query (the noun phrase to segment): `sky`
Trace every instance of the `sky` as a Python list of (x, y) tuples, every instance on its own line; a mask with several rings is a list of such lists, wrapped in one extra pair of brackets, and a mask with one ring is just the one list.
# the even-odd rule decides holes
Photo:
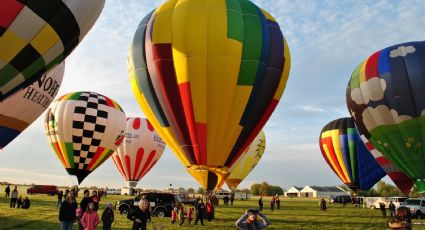
[[(290, 76), (284, 93), (276, 109), (264, 128), (267, 141), (265, 152), (260, 162), (247, 178), (240, 184), (240, 188), (248, 187), (254, 183), (265, 181), (271, 184), (284, 187), (312, 185), (338, 185), (342, 183), (325, 162), (319, 149), (318, 140), (321, 129), (329, 122), (337, 118), (349, 116), (345, 103), (345, 89), (352, 72), (359, 63), (374, 52), (391, 45), (405, 42), (422, 40), (425, 36), (425, 1), (420, 0), (392, 1), (364, 1), (256, 0), (252, 1), (269, 12), (277, 19), (290, 48), (292, 62)], [(139, 21), (150, 11), (160, 5), (162, 1), (152, 0), (107, 0), (103, 11), (95, 25), (85, 38), (66, 60), (65, 75), (58, 96), (74, 91), (93, 91), (108, 96), (119, 103), (128, 116), (144, 116), (132, 93), (127, 72), (127, 58), (129, 46)], [(68, 175), (48, 144), (43, 127), (44, 113), (16, 139), (0, 152), (0, 181), (7, 181), (13, 183), (72, 185), (76, 184), (76, 179)], [(183, 165), (167, 147), (162, 157), (147, 175), (139, 182), (138, 187), (165, 189), (172, 187), (198, 188), (199, 184), (186, 171)], [(118, 188), (126, 184), (110, 158), (84, 180), (82, 186), (105, 186)]]

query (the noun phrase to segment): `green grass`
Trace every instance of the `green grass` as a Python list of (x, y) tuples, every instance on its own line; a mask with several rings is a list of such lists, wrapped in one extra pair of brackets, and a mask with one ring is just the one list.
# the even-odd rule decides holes
[[(297, 198), (291, 199), (285, 198), (281, 199), (281, 209), (273, 212), (269, 209), (269, 199), (265, 197), (265, 209), (263, 212), (269, 219), (272, 223), (269, 229), (386, 229), (386, 220), (382, 218), (379, 210), (373, 210), (353, 207), (350, 205), (343, 207), (339, 204), (330, 204), (325, 212), (319, 210), (318, 199), (309, 199)], [(55, 207), (57, 196), (53, 197), (45, 195), (29, 195), (31, 202), (31, 207), (29, 210), (9, 208), (9, 198), (5, 198), (5, 193), (0, 193), (0, 229), (59, 229), (58, 212), (59, 209)], [(216, 208), (216, 219), (211, 222), (206, 221), (204, 226), (199, 225), (195, 227), (193, 223), (190, 227), (186, 222), (182, 228), (177, 224), (172, 225), (169, 218), (153, 218), (153, 224), (148, 225), (149, 229), (153, 229), (153, 225), (157, 226), (161, 224), (166, 229), (235, 229), (234, 223), (244, 212), (247, 208), (257, 207), (257, 200), (255, 198), (250, 201), (236, 201), (233, 207), (225, 206), (221, 205)], [(116, 220), (113, 225), (113, 229), (130, 229), (132, 223), (115, 211)], [(100, 215), (105, 206), (106, 202), (111, 202), (114, 204), (117, 200), (128, 198), (124, 196), (109, 195), (101, 200)], [(421, 220), (414, 220), (415, 224), (413, 229), (425, 229), (425, 223)], [(25, 190), (20, 187), (21, 195)], [(75, 224), (74, 229), (78, 229)], [(81, 197), (76, 200), (80, 201)]]

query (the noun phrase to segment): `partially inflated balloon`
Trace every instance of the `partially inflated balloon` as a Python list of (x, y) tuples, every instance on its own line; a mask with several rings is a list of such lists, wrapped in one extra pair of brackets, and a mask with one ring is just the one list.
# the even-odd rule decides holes
[(77, 176), (79, 184), (94, 170), (104, 162), (118, 147), (121, 143), (124, 136), (126, 124), (126, 117), (120, 106), (113, 100), (103, 95), (91, 92), (73, 92), (65, 95), (54, 101), (48, 110), (46, 116), (45, 127), (49, 142), (52, 148), (69, 174)]
[(95, 22), (100, 14), (106, 0), (43, 0), (39, 1), (35, 0), (2, 0), (0, 3), (0, 101), (34, 82), (41, 77), (43, 73), (57, 65), (64, 60), (79, 43), (88, 32)]
[(278, 24), (271, 15), (248, 0), (169, 0), (145, 17), (141, 22), (134, 36), (129, 56), (129, 72), (132, 88), (142, 109), (158, 133), (203, 187), (209, 190), (213, 189), (219, 181), (228, 174), (228, 170), (257, 135), (270, 117), (283, 93), (288, 77), (290, 66), (289, 49)]
[(339, 178), (350, 188), (355, 191), (358, 189), (364, 190), (368, 190), (374, 186), (380, 179), (386, 175), (385, 173), (365, 146), (360, 137), (357, 131), (352, 118), (340, 118), (327, 124), (321, 131), (319, 143), (322, 154), (327, 163)]
[(0, 150), (12, 141), (22, 132), (44, 112), (53, 100), (57, 93), (61, 84), (63, 78), (65, 65), (62, 63), (44, 75), (34, 83), (1, 102), (0, 103)]
[(347, 106), (360, 130), (373, 145), (393, 163), (411, 178), (415, 180), (415, 184), (420, 192), (425, 192), (425, 151), (423, 147), (425, 142), (425, 42), (412, 42), (395, 45), (376, 52), (361, 63), (353, 72), (347, 88)]
[(112, 156), (112, 158), (116, 166), (126, 181), (129, 188), (134, 188), (137, 184), (139, 180), (145, 176), (160, 158), (165, 148), (165, 144), (162, 140), (156, 133), (153, 127), (147, 119), (143, 118), (136, 118), (132, 117), (127, 119), (127, 126), (124, 140), (120, 147), (116, 150)]
[(235, 190), (240, 183), (244, 180), (255, 167), (261, 158), (265, 150), (266, 142), (265, 135), (262, 130), (253, 141), (243, 153), (240, 158), (236, 162), (230, 169), (230, 175), (224, 180), (230, 189)]

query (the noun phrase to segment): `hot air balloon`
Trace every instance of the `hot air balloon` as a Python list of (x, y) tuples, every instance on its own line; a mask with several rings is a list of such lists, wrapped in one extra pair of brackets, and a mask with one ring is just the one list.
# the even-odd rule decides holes
[(126, 119), (124, 112), (116, 102), (105, 96), (92, 92), (74, 92), (62, 96), (53, 102), (47, 111), (45, 122), (45, 128), (49, 143), (66, 170), (71, 175), (76, 175), (79, 184), (93, 171), (105, 161), (118, 147), (121, 143), (125, 133)]
[(359, 129), (376, 148), (407, 175), (414, 180), (416, 186), (420, 192), (425, 192), (425, 152), (422, 146), (424, 146), (425, 124), (425, 42), (411, 42), (395, 45), (376, 52), (358, 65), (352, 74), (347, 90), (347, 106)]
[(153, 127), (147, 119), (143, 118), (136, 118), (132, 117), (127, 119), (127, 126), (125, 136), (123, 142), (117, 150), (113, 153), (112, 158), (117, 168), (127, 182), (127, 188), (135, 188), (138, 182), (154, 166), (161, 156), (165, 148), (165, 144), (159, 136), (155, 132)]
[(0, 100), (3, 100), (21, 89), (30, 85), (43, 75), (48, 70), (57, 65), (65, 59), (78, 44), (88, 32), (95, 22), (100, 14), (104, 6), (105, 0), (76, 0), (70, 1), (60, 0), (38, 1), (6, 0), (1, 0), (0, 5)]
[(47, 73), (31, 85), (21, 90), (15, 94), (1, 102), (0, 103), (0, 149), (2, 149), (12, 141), (45, 111), (53, 100), (57, 93), (61, 84), (63, 78), (65, 66), (63, 62)]
[(357, 131), (352, 118), (340, 118), (327, 124), (321, 131), (319, 143), (322, 154), (327, 163), (339, 178), (351, 189), (356, 192), (360, 189), (363, 190), (368, 190), (374, 186), (380, 179), (386, 175), (385, 173), (365, 146), (360, 137)]
[(229, 170), (230, 174), (225, 180), (226, 183), (231, 190), (235, 190), (239, 184), (243, 181), (254, 168), (257, 164), (261, 158), (265, 150), (266, 142), (265, 135), (263, 131), (261, 131), (249, 146), (245, 150), (241, 156), (236, 162)]
[(277, 22), (271, 15), (248, 0), (169, 0), (147, 15), (140, 23), (133, 39), (129, 54), (129, 74), (133, 91), (143, 111), (162, 138), (186, 167), (189, 173), (207, 190), (213, 190), (219, 180), (228, 175), (228, 170), (257, 135), (271, 115), (284, 91), (290, 68), (290, 57), (288, 47)]

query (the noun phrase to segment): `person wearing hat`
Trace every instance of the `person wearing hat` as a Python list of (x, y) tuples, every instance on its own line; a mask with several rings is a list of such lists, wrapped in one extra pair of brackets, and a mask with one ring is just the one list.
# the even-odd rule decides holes
[[(260, 230), (265, 228), (269, 226), (270, 225), (270, 221), (266, 218), (266, 216), (256, 209), (248, 209), (243, 216), (242, 216), (236, 221), (236, 225), (238, 229), (247, 230)], [(257, 220), (257, 216), (261, 216), (262, 221)]]

